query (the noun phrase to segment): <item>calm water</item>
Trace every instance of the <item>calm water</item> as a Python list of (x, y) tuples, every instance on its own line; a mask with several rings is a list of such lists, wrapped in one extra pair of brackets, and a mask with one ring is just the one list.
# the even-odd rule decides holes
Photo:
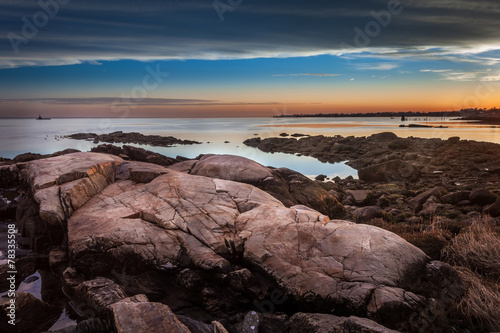
[[(357, 176), (357, 172), (343, 163), (335, 164), (322, 163), (312, 158), (277, 153), (273, 154), (264, 153), (254, 148), (244, 146), (242, 142), (257, 135), (261, 137), (273, 137), (285, 132), (289, 134), (298, 133), (317, 135), (367, 136), (378, 132), (391, 131), (402, 137), (411, 136), (429, 138), (434, 137), (446, 139), (451, 136), (459, 136), (463, 139), (500, 143), (500, 128), (489, 126), (472, 126), (447, 119), (433, 118), (427, 119), (427, 123), (437, 126), (441, 125), (449, 128), (398, 128), (401, 123), (399, 119), (381, 118), (243, 118), (217, 119), (139, 119), (135, 118), (119, 119), (89, 119), (58, 118), (41, 121), (33, 119), (0, 119), (0, 156), (10, 158), (25, 152), (29, 152), (45, 154), (72, 147), (86, 152), (96, 145), (91, 142), (71, 140), (60, 137), (79, 132), (92, 132), (100, 134), (116, 131), (139, 132), (144, 134), (169, 135), (182, 139), (189, 139), (204, 142), (200, 145), (178, 146), (169, 148), (145, 146), (141, 147), (172, 157), (181, 155), (192, 159), (202, 153), (233, 154), (247, 157), (267, 166), (288, 167), (309, 176), (324, 174), (333, 177), (337, 175), (341, 177)], [(413, 119), (408, 123), (417, 123), (418, 119)], [(420, 119), (420, 123), (425, 123), (424, 119)]]

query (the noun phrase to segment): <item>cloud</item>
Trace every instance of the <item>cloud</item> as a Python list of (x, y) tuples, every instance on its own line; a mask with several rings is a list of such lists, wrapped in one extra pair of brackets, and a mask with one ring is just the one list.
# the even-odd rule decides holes
[(0, 41), (0, 68), (65, 65), (86, 62), (125, 59), (143, 60), (194, 59), (245, 59), (265, 57), (289, 57), (324, 54), (358, 54), (363, 50), (382, 56), (400, 59), (418, 57), (496, 65), (499, 61), (498, 54), (484, 54), (486, 49), (499, 50), (500, 22), (500, 8), (496, 0), (436, 0), (402, 1), (403, 11), (399, 14), (392, 15), (390, 24), (380, 27), (380, 33), (370, 38), (365, 45), (355, 45), (356, 29), (364, 31), (370, 22), (377, 22), (371, 13), (387, 10), (387, 0), (360, 0), (353, 4), (344, 2), (320, 0), (310, 3), (299, 0), (277, 0), (272, 2), (261, 0), (245, 1), (223, 13), (223, 22), (210, 1), (200, 0), (144, 0), (72, 1), (60, 7), (56, 16), (50, 17), (47, 24), (36, 27), (36, 33), (26, 35), (24, 16), (31, 23), (35, 14), (43, 10), (36, 1), (20, 0), (0, 2), (1, 21), (0, 32), (2, 36), (18, 36), (22, 39), (4, 38)]
[(362, 70), (376, 70), (380, 71), (391, 70), (395, 68), (399, 67), (399, 65), (394, 63), (375, 63), (371, 64), (355, 64), (353, 65), (355, 69)]
[(322, 73), (301, 73), (297, 74), (276, 74), (271, 76), (308, 76), (325, 77), (331, 77), (340, 76), (341, 74)]
[[(263, 105), (283, 105), (279, 102), (227, 102), (215, 100), (199, 99), (180, 99), (158, 98), (126, 99), (118, 97), (91, 97), (87, 98), (38, 98), (16, 99), (0, 99), (0, 104), (38, 103), (53, 105), (87, 105), (117, 107), (134, 105), (135, 106), (224, 106)], [(291, 105), (314, 104), (322, 104), (320, 103), (286, 103)]]
[(420, 72), (424, 72), (439, 73), (443, 73), (453, 71), (450, 69), (424, 69), (420, 70)]

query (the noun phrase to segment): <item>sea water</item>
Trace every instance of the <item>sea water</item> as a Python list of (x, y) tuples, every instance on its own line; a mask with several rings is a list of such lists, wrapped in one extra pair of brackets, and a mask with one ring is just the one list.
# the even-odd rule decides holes
[(311, 177), (322, 174), (332, 177), (339, 176), (343, 178), (350, 176), (357, 177), (357, 172), (344, 163), (323, 163), (310, 157), (278, 153), (265, 153), (255, 148), (245, 146), (242, 141), (254, 137), (277, 137), (284, 132), (288, 134), (298, 133), (312, 135), (368, 136), (375, 133), (390, 131), (401, 137), (446, 138), (457, 135), (463, 139), (500, 143), (500, 127), (466, 123), (446, 118), (412, 119), (408, 122), (427, 124), (435, 128), (401, 128), (401, 119), (381, 118), (287, 118), (178, 118), (116, 118), (112, 119), (78, 118), (53, 118), (49, 120), (23, 119), (0, 119), (0, 157), (12, 158), (22, 153), (28, 152), (46, 154), (69, 148), (87, 151), (98, 145), (88, 141), (81, 141), (64, 138), (73, 133), (89, 132), (103, 134), (116, 131), (137, 132), (147, 135), (173, 136), (180, 139), (196, 140), (203, 143), (198, 145), (177, 145), (173, 147), (156, 147), (145, 145), (135, 145), (170, 157), (181, 156), (193, 158), (201, 154), (232, 154), (246, 157), (268, 166), (290, 168)]

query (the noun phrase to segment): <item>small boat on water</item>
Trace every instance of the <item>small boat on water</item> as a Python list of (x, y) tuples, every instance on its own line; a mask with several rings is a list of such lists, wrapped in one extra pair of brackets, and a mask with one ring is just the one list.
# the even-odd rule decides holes
[(41, 114), (40, 113), (38, 118), (35, 119), (38, 120), (49, 120), (52, 118), (42, 118)]

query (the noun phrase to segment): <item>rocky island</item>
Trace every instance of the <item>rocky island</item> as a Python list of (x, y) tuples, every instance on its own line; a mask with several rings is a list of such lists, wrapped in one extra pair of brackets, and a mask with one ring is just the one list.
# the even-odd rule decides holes
[[(266, 167), (243, 157), (228, 155), (202, 155), (195, 159), (170, 158), (138, 148), (101, 145), (90, 152), (65, 151), (53, 155), (2, 161), (0, 188), (13, 190), (17, 199), (2, 203), (2, 220), (15, 220), (22, 246), (37, 252), (36, 260), (30, 255), (18, 259), (18, 283), (45, 264), (56, 276), (78, 318), (77, 324), (56, 332), (262, 332), (447, 332), (486, 331), (500, 328), (496, 316), (500, 301), (497, 293), (500, 270), (498, 266), (500, 201), (498, 184), (500, 152), (498, 145), (458, 140), (399, 138), (389, 132), (365, 138), (321, 137), (250, 139), (244, 143), (269, 152), (277, 151), (307, 155), (329, 162), (346, 161), (359, 171), (359, 178), (314, 181), (290, 169)], [(51, 304), (49, 298), (40, 300), (27, 293), (17, 292), (17, 328), (37, 332), (48, 330), (61, 311), (61, 304)], [(7, 325), (8, 298), (0, 298), (1, 325)], [(6, 281), (8, 267), (0, 266), (1, 282)]]

